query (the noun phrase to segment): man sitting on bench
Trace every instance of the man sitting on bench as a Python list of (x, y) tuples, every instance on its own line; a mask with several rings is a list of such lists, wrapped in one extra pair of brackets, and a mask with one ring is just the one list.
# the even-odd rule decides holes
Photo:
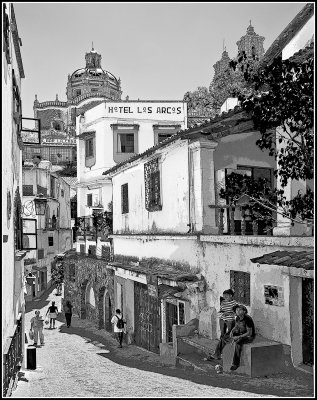
[(240, 358), (243, 344), (252, 342), (255, 337), (255, 328), (254, 323), (251, 317), (247, 313), (247, 308), (243, 305), (236, 305), (233, 309), (236, 314), (235, 325), (231, 332), (224, 335), (220, 340), (216, 347), (214, 355), (209, 355), (208, 359), (220, 359), (221, 354), (226, 344), (230, 343), (234, 345), (234, 353), (232, 363), (230, 370), (235, 370), (239, 367), (240, 363)]

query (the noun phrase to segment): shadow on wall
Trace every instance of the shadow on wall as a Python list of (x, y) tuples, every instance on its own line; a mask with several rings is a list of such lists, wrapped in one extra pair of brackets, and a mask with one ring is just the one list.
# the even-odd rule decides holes
[(27, 313), (33, 311), (31, 310), (41, 309), (49, 305), (50, 302), (51, 304), (51, 301), (47, 300), (47, 298), (56, 288), (55, 284), (54, 286), (53, 284), (50, 288), (41, 295), (41, 299), (34, 300), (26, 302), (25, 308), (25, 312)]

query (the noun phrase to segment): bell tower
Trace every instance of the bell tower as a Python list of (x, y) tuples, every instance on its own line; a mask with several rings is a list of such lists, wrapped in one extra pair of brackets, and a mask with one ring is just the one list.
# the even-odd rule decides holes
[(242, 36), (238, 42), (237, 40), (238, 52), (240, 53), (245, 52), (248, 58), (252, 58), (254, 56), (258, 58), (259, 60), (264, 54), (264, 50), (263, 43), (265, 39), (266, 38), (255, 33), (254, 28), (251, 24), (251, 20), (250, 19), (250, 23), (247, 29), (246, 35)]
[(92, 50), (88, 53), (85, 54), (86, 66), (86, 68), (101, 68), (101, 55), (96, 52), (93, 47), (93, 42), (92, 45)]

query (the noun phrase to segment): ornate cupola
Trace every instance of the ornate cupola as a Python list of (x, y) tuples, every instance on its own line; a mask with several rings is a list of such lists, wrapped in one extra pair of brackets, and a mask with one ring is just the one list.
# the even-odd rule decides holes
[(214, 64), (213, 67), (215, 71), (215, 75), (217, 75), (222, 72), (229, 67), (229, 63), (231, 60), (228, 55), (228, 53), (225, 48), (222, 54), (222, 55), (221, 59)]
[(248, 58), (255, 56), (259, 59), (264, 55), (264, 50), (263, 43), (265, 39), (266, 38), (255, 33), (254, 28), (251, 24), (251, 20), (250, 19), (250, 24), (247, 29), (246, 35), (242, 36), (238, 42), (237, 40), (238, 52), (241, 53), (245, 52)]
[(92, 45), (91, 51), (85, 54), (86, 67), (78, 69), (70, 75), (68, 75), (67, 92), (67, 100), (77, 103), (77, 102), (90, 97), (104, 98), (110, 100), (120, 100), (122, 92), (121, 89), (121, 81), (108, 71), (103, 70), (101, 66), (101, 55), (97, 53)]

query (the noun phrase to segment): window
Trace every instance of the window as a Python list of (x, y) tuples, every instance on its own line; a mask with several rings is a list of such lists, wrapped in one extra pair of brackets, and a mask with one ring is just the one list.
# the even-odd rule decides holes
[(149, 211), (157, 211), (162, 209), (161, 203), (160, 184), (159, 160), (156, 159), (149, 162), (144, 165), (145, 183), (145, 208)]
[(56, 196), (56, 180), (55, 178), (51, 176), (50, 182), (51, 186), (51, 197), (55, 198)]
[(75, 96), (80, 96), (81, 94), (81, 89), (76, 89), (75, 92)]
[(121, 206), (122, 214), (128, 213), (129, 211), (129, 207), (128, 190), (128, 184), (125, 184), (121, 186)]
[(101, 250), (101, 254), (102, 258), (108, 261), (110, 261), (110, 246), (102, 245)]
[(134, 153), (134, 135), (133, 133), (129, 134), (124, 133), (120, 133), (119, 135), (118, 133), (118, 148), (119, 152), (126, 153)]
[(92, 206), (92, 194), (87, 194), (87, 206)]
[(86, 139), (85, 144), (85, 150), (86, 158), (95, 156), (94, 155), (94, 138), (88, 138), (90, 139)]
[(39, 185), (37, 185), (37, 194), (44, 194), (42, 195), (47, 196), (47, 188), (43, 187)]
[(91, 88), (91, 92), (98, 92), (98, 88)]
[(88, 254), (93, 255), (95, 256), (96, 254), (96, 246), (94, 245), (89, 245), (88, 252)]
[(23, 185), (23, 196), (32, 196), (33, 194), (33, 185)]
[(167, 139), (168, 138), (172, 136), (171, 134), (165, 134), (161, 133), (159, 134), (158, 135), (158, 143), (160, 143)]
[(64, 197), (64, 191), (65, 190), (61, 189), (61, 197)]
[(54, 244), (54, 238), (52, 237), (48, 237), (48, 244), (49, 246), (53, 246)]
[(241, 303), (245, 305), (250, 305), (250, 273), (238, 271), (235, 271), (231, 270), (230, 273), (230, 287), (234, 292), (235, 293), (234, 298), (238, 303)]
[(44, 249), (38, 249), (38, 259), (43, 259), (44, 257)]
[(179, 301), (178, 304), (178, 324), (181, 325), (181, 324), (185, 324), (185, 303)]
[(269, 184), (269, 185), (272, 189), (274, 184), (273, 175), (273, 170), (272, 168), (258, 167), (254, 167), (239, 165), (237, 165), (237, 170), (243, 170), (250, 171), (251, 175), (251, 177), (255, 180), (260, 179), (258, 178), (265, 179), (266, 179)]
[(80, 252), (81, 254), (85, 254), (85, 245), (84, 244), (80, 244)]

